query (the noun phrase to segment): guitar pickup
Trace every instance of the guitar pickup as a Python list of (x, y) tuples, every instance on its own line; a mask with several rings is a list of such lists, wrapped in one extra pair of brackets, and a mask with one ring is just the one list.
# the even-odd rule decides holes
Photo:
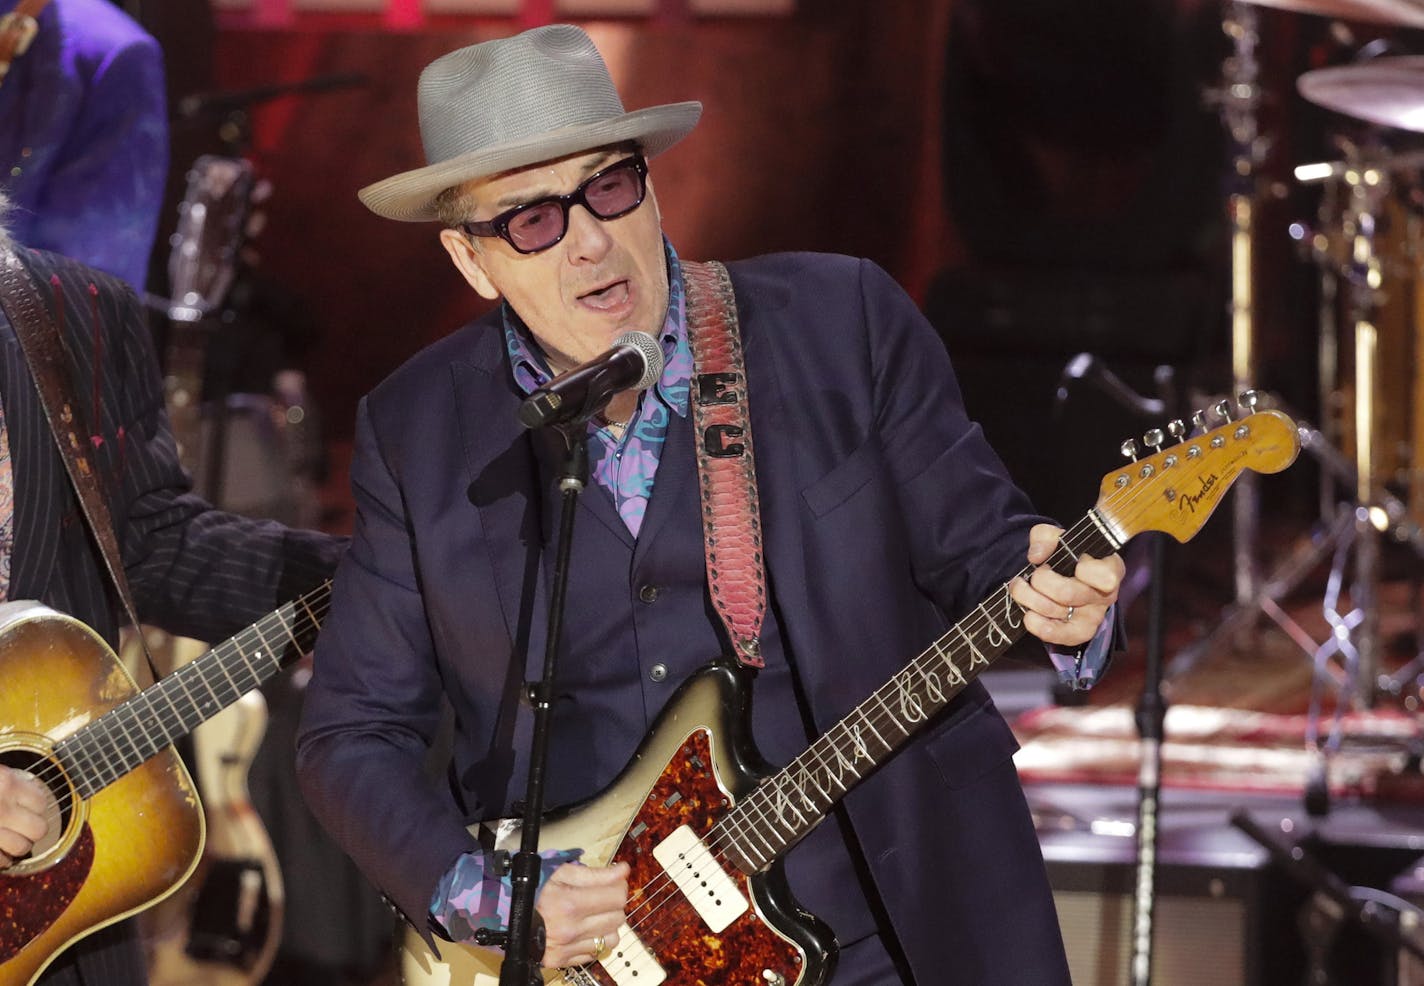
[(750, 908), (739, 887), (705, 845), (686, 824), (674, 831), (654, 849), (654, 856), (691, 904), (710, 931), (719, 933), (732, 924), (734, 920)]
[(600, 960), (600, 964), (618, 986), (656, 986), (667, 978), (667, 974), (650, 951), (643, 945), (629, 925), (625, 922), (618, 930), (618, 942), (610, 953)]

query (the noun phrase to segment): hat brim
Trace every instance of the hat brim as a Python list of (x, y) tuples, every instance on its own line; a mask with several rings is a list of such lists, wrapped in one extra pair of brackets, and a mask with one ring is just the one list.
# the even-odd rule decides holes
[(701, 102), (691, 101), (646, 108), (594, 123), (565, 128), (528, 139), (473, 151), (426, 167), (404, 172), (362, 188), (357, 194), (362, 203), (378, 215), (394, 220), (415, 222), (436, 220), (434, 201), (445, 189), (484, 177), (587, 150), (628, 141), (637, 141), (645, 157), (652, 157), (669, 148), (692, 130), (701, 116)]

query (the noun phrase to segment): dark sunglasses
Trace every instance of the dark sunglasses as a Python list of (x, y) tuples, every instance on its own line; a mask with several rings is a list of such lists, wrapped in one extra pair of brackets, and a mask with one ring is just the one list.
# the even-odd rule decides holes
[(569, 210), (575, 205), (582, 205), (597, 219), (609, 221), (630, 213), (643, 202), (646, 192), (647, 164), (641, 155), (635, 154), (605, 168), (586, 179), (572, 193), (551, 196), (515, 207), (487, 221), (474, 221), (461, 224), (463, 231), (474, 236), (500, 236), (519, 253), (528, 254), (539, 252), (560, 242), (567, 230)]

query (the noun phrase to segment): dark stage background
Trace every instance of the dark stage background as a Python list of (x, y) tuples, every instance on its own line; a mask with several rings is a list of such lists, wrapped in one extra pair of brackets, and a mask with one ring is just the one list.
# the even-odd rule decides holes
[[(683, 256), (726, 259), (779, 249), (829, 250), (868, 256), (887, 268), (925, 307), (956, 358), (970, 402), (1020, 480), (1050, 513), (1075, 514), (1093, 497), (1097, 477), (1115, 464), (1118, 441), (1148, 424), (1090, 393), (1058, 409), (1053, 399), (1063, 364), (1078, 351), (1092, 351), (1134, 385), (1150, 388), (1157, 364), (1176, 368), (1179, 390), (1224, 391), (1228, 383), (1226, 192), (1231, 150), (1207, 90), (1218, 85), (1229, 50), (1218, 5), (1194, 0), (1114, 0), (1089, 7), (1055, 0), (1002, 4), (979, 0), (817, 0), (772, 17), (699, 17), (670, 2), (653, 15), (584, 22), (605, 52), (630, 108), (695, 97), (706, 104), (702, 125), (653, 167), (669, 233)], [(304, 368), (328, 441), (349, 438), (356, 400), (405, 358), (483, 309), (438, 248), (434, 226), (382, 221), (357, 203), (358, 187), (423, 162), (414, 117), (414, 85), (421, 66), (450, 49), (529, 26), (548, 5), (527, 4), (521, 17), (460, 19), (419, 14), (355, 16), (297, 12), (272, 1), (218, 13), (187, 0), (143, 0), (129, 5), (166, 46), (175, 112), (196, 94), (230, 94), (335, 77), (360, 84), (252, 101), (240, 115), (203, 111), (174, 118), (173, 215), (188, 162), (233, 136), (271, 186), (262, 231), (251, 244), (252, 284), (240, 297), (263, 340), (245, 348), (262, 354), (245, 383), (257, 386), (274, 357)], [(1257, 293), (1261, 380), (1307, 414), (1316, 413), (1314, 272), (1285, 233), (1292, 219), (1312, 220), (1315, 192), (1293, 186), (1291, 166), (1329, 154), (1330, 122), (1295, 94), (1294, 77), (1314, 65), (1340, 62), (1373, 37), (1405, 45), (1408, 32), (1360, 26), (1353, 36), (1318, 19), (1262, 7), (1262, 122), (1270, 147), (1261, 166)], [(167, 244), (156, 250), (154, 290), (161, 294)]]

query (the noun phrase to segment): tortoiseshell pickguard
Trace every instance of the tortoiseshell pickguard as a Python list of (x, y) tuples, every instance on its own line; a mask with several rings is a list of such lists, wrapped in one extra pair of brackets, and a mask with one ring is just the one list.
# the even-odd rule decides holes
[[(653, 892), (658, 901), (655, 909), (644, 906), (644, 887), (666, 888), (668, 881), (652, 850), (683, 824), (703, 838), (730, 807), (728, 797), (718, 786), (713, 771), (710, 738), (706, 729), (698, 729), (687, 739), (662, 772), (613, 858), (630, 863), (628, 920), (643, 945), (652, 952), (675, 986), (718, 986), (768, 982), (763, 970), (778, 972), (789, 985), (800, 981), (805, 963), (799, 949), (767, 924), (752, 906), (719, 934), (708, 930), (690, 903), (678, 892), (665, 900), (666, 889)], [(751, 903), (752, 893), (748, 878), (724, 860), (724, 867)], [(605, 986), (615, 983), (606, 970), (595, 964), (583, 968)], [(616, 961), (616, 956), (607, 957), (604, 964)]]
[(91, 828), (86, 823), (69, 853), (54, 866), (33, 874), (15, 877), (0, 875), (0, 962), (6, 962), (53, 924), (75, 899), (88, 877), (94, 860), (95, 844)]

